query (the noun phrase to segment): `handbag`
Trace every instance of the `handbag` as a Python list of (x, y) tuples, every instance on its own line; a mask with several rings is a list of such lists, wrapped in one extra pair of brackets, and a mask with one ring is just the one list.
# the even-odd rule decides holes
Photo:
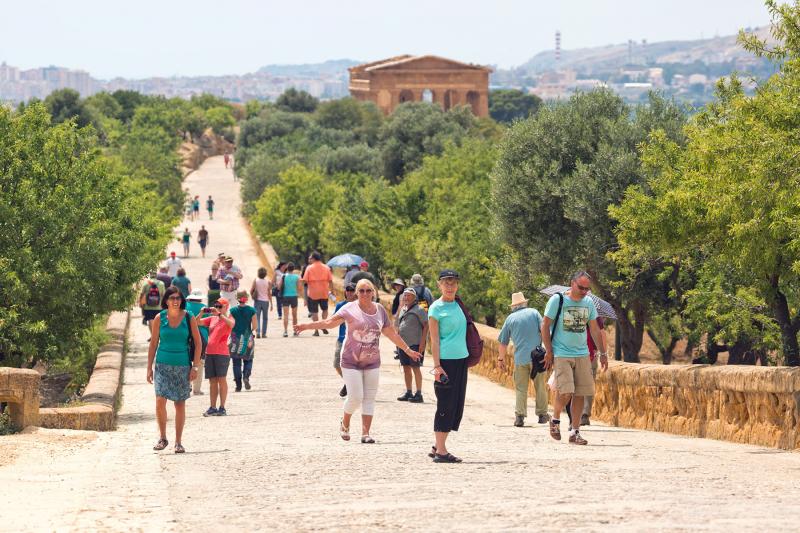
[(466, 341), (468, 353), (467, 362), (467, 367), (473, 367), (479, 363), (483, 352), (484, 342), (479, 333), (472, 317), (468, 310), (460, 298), (457, 295), (455, 299), (465, 316), (467, 321)]
[[(544, 364), (544, 360), (546, 353), (544, 347), (540, 345), (535, 348), (531, 353), (532, 365), (530, 376), (531, 379), (534, 379), (538, 373), (544, 373), (546, 370)], [(563, 305), (563, 295), (558, 292), (559, 300), (559, 304), (556, 316), (553, 322), (553, 328), (551, 332), (551, 347), (555, 334), (556, 326), (561, 313)]]

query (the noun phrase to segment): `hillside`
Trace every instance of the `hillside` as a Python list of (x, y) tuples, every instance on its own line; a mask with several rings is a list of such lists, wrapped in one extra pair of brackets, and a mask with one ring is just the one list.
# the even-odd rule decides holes
[[(714, 38), (683, 41), (666, 41), (650, 43), (634, 42), (631, 46), (627, 43), (588, 48), (562, 50), (560, 62), (557, 66), (554, 49), (541, 52), (514, 70), (530, 75), (560, 69), (569, 69), (588, 76), (621, 69), (633, 65), (649, 66), (656, 65), (701, 63), (708, 64), (732, 63), (736, 65), (752, 65), (757, 62), (750, 53), (738, 46), (736, 34)], [(759, 37), (770, 39), (769, 27), (761, 27), (753, 30)]]
[(337, 60), (329, 60), (321, 63), (299, 64), (267, 65), (260, 68), (258, 72), (264, 74), (269, 74), (275, 76), (320, 78), (321, 77), (339, 77), (347, 74), (347, 69), (363, 62), (349, 59), (339, 59)]

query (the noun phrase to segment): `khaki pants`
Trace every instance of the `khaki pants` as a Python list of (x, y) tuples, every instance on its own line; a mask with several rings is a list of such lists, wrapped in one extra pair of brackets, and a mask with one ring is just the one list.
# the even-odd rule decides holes
[[(516, 396), (515, 414), (527, 417), (527, 406), (528, 386), (532, 364), (515, 365), (514, 377)], [(536, 412), (537, 416), (545, 415), (548, 411), (548, 396), (545, 373), (538, 373), (533, 381), (536, 395)]]

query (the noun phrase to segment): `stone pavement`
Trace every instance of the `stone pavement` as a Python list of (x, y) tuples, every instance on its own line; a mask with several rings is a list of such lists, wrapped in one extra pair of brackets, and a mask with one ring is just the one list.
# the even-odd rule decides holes
[[(425, 456), (431, 444), (434, 401), (430, 375), (425, 374), (425, 405), (396, 402), (403, 380), (387, 342), (383, 342), (383, 365), (373, 432), (376, 445), (340, 441), (337, 431), (341, 402), (337, 394), (341, 384), (332, 367), (335, 336), (283, 338), (274, 312), (270, 314), (269, 338), (258, 340), (251, 392), (230, 393), (227, 418), (202, 418), (208, 395), (192, 397), (187, 404), (186, 455), (172, 454), (173, 431), (169, 430), (170, 448), (160, 453), (151, 450), (157, 438), (152, 387), (144, 381), (148, 334), (134, 310), (118, 431), (103, 433), (42, 429), (0, 439), (0, 531), (54, 530), (135, 531), (340, 530), (645, 530), (798, 529), (794, 513), (800, 454), (750, 446), (594, 425), (583, 430), (591, 445), (581, 448), (550, 440), (545, 426), (513, 427), (513, 392), (471, 375), (463, 430), (452, 436), (450, 450), (466, 460), (462, 465), (435, 465)], [(211, 259), (219, 250), (233, 255), (243, 269), (248, 290), (259, 263), (238, 213), (238, 185), (216, 157), (187, 178), (186, 186), (204, 199), (211, 193), (218, 203), (214, 222), (202, 211), (201, 221), (184, 223), (194, 235), (202, 222), (210, 231), (209, 259), (201, 259), (196, 248), (184, 263), (194, 284), (204, 287)], [(355, 416), (351, 431), (358, 436), (361, 421)]]

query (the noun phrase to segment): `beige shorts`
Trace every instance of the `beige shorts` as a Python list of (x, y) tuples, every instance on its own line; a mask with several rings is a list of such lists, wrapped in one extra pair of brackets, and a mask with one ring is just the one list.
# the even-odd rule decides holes
[(590, 396), (594, 394), (594, 382), (592, 374), (592, 367), (588, 356), (580, 357), (554, 357), (555, 384), (556, 390), (562, 394), (574, 394), (578, 396)]

